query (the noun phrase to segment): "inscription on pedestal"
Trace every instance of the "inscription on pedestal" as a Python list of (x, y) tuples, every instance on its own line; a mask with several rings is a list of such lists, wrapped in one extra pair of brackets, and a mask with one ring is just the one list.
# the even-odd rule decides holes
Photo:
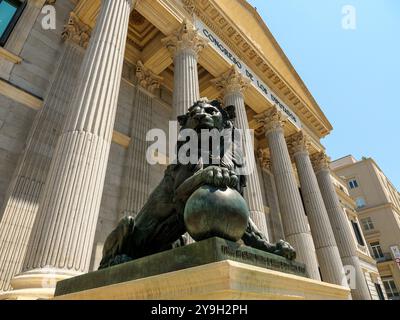
[(276, 256), (271, 257), (263, 254), (258, 254), (253, 252), (245, 251), (241, 248), (237, 249), (231, 248), (225, 245), (220, 246), (221, 253), (229, 259), (254, 265), (284, 272), (306, 275), (306, 270), (304, 266), (300, 264), (294, 264), (288, 260), (282, 259), (276, 259)]

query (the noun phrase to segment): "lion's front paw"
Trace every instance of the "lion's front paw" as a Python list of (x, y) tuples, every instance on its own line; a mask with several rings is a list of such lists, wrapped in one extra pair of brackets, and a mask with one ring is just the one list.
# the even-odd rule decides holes
[(237, 185), (239, 180), (234, 171), (229, 170), (225, 168), (215, 166), (212, 166), (205, 168), (202, 174), (205, 183), (208, 184), (223, 188), (228, 187), (235, 188)]
[(296, 257), (296, 251), (288, 242), (281, 240), (276, 243), (276, 249), (274, 253), (278, 255), (282, 256), (290, 260), (294, 260)]

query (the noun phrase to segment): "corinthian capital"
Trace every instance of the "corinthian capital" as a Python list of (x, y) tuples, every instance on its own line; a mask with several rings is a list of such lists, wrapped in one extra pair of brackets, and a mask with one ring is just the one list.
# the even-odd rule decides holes
[(250, 85), (250, 80), (244, 77), (239, 71), (236, 66), (232, 66), (228, 71), (224, 73), (219, 77), (211, 81), (218, 89), (223, 91), (224, 96), (230, 93), (243, 93)]
[(257, 152), (257, 156), (262, 169), (266, 170), (270, 172), (272, 171), (272, 165), (270, 157), (266, 151), (267, 150), (258, 149)]
[(271, 132), (279, 130), (283, 130), (284, 127), (287, 121), (287, 116), (278, 110), (276, 106), (274, 106), (274, 107), (262, 113), (255, 116), (254, 118), (257, 122), (262, 124), (263, 125), (265, 130), (265, 134), (267, 135)]
[(314, 168), (314, 171), (317, 172), (323, 170), (330, 170), (329, 166), (330, 162), (330, 158), (327, 156), (325, 152), (319, 152), (317, 153), (312, 155), (311, 158), (312, 163)]
[(198, 31), (194, 27), (192, 24), (185, 20), (182, 24), (180, 28), (167, 37), (162, 40), (163, 44), (168, 48), (173, 55), (175, 55), (184, 51), (188, 51), (192, 53), (197, 56), (201, 50), (207, 46), (208, 42), (206, 39), (199, 35)]
[(137, 62), (136, 72), (136, 76), (138, 80), (138, 84), (145, 89), (150, 92), (153, 92), (160, 87), (160, 83), (162, 82), (163, 78), (157, 75), (147, 68), (145, 67), (141, 61)]
[(308, 152), (311, 142), (310, 137), (305, 133), (302, 130), (288, 137), (287, 140), (288, 147), (291, 154), (294, 155), (297, 153), (304, 152)]
[(91, 34), (91, 28), (87, 25), (82, 22), (74, 12), (71, 12), (67, 25), (65, 25), (62, 34), (62, 38), (64, 41), (69, 40), (73, 42), (86, 49), (89, 43), (90, 38)]

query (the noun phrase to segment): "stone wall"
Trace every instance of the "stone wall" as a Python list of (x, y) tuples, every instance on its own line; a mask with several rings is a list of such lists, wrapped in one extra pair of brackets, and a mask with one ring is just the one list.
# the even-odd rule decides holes
[(61, 34), (65, 25), (68, 20), (69, 14), (74, 7), (70, 0), (58, 0), (54, 5), (56, 12), (56, 30), (44, 30), (42, 27), (42, 20), (44, 15), (40, 13), (21, 51), (20, 56), (23, 60), (21, 64), (15, 65), (12, 70), (9, 81), (15, 85), (39, 97), (43, 98), (48, 88), (51, 80), (51, 76), (55, 69), (55, 66), (61, 54), (63, 45), (61, 38)]

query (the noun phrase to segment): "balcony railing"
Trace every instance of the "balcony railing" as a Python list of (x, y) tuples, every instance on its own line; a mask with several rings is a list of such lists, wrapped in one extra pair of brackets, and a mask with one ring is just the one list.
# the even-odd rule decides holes
[(389, 253), (385, 253), (383, 255), (385, 256), (381, 257), (375, 257), (373, 258), (377, 261), (375, 262), (381, 263), (379, 262), (393, 261), (393, 258), (391, 254)]

